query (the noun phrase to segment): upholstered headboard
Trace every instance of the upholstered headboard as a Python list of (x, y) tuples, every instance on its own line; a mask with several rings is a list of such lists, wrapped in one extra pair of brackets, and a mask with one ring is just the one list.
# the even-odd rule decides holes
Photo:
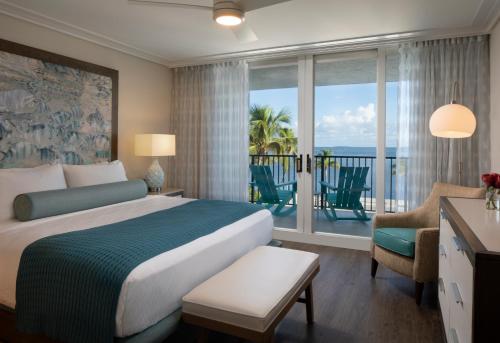
[(54, 162), (70, 164), (85, 164), (117, 159), (118, 71), (0, 39), (0, 168), (29, 167)]

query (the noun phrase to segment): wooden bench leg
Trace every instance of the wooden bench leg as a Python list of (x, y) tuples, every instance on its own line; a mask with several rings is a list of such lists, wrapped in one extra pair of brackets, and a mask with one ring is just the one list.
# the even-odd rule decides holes
[(263, 335), (261, 342), (264, 343), (274, 343), (274, 329), (273, 329)]
[(208, 342), (208, 338), (209, 330), (205, 328), (200, 328), (197, 339), (197, 343), (204, 343)]
[(314, 313), (313, 302), (313, 298), (312, 281), (307, 287), (305, 290), (306, 303), (306, 307), (307, 323), (309, 324), (313, 324), (314, 322)]

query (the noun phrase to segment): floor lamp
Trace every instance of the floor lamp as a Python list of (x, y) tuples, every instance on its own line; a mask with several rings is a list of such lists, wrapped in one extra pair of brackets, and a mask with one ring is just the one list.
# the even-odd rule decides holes
[[(457, 82), (454, 82), (453, 95), (451, 103), (440, 107), (434, 111), (430, 119), (429, 126), (432, 135), (437, 137), (446, 138), (467, 138), (472, 136), (476, 128), (476, 119), (474, 113), (467, 107), (457, 103)], [(462, 181), (462, 172), (463, 168), (462, 155), (462, 147), (459, 143), (459, 167), (458, 171), (459, 175), (459, 185)]]

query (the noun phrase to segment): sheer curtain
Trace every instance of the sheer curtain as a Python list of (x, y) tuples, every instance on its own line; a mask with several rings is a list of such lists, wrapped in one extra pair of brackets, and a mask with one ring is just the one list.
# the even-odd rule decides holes
[[(479, 186), (481, 173), (489, 171), (490, 163), (490, 135), (489, 126), (490, 122), (489, 59), (489, 36), (475, 36), (404, 44), (399, 48), (400, 62), (399, 101), (397, 167), (397, 195), (400, 205), (399, 210), (411, 209), (420, 205), (429, 193), (433, 183), (437, 181), (468, 186)], [(457, 102), (470, 108), (476, 116), (477, 124), (476, 132), (471, 138), (461, 139), (434, 138), (429, 131), (429, 121), (434, 110), (452, 101), (453, 83), (458, 81), (458, 93)], [(459, 181), (460, 148), (462, 152), (463, 171)]]
[(171, 126), (176, 136), (176, 155), (170, 175), (170, 184), (183, 188), (187, 197), (241, 201), (247, 201), (248, 180), (248, 67), (245, 61), (179, 68), (174, 70), (171, 119)]

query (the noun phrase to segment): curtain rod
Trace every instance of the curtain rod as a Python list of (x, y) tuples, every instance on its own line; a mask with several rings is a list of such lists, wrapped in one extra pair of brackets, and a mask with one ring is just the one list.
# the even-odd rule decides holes
[(197, 65), (211, 64), (239, 60), (245, 60), (248, 62), (254, 62), (266, 60), (279, 59), (309, 55), (316, 55), (340, 52), (349, 52), (394, 46), (400, 44), (428, 40), (465, 37), (488, 34), (489, 33), (478, 29), (479, 30), (453, 31), (422, 31), (401, 33), (357, 38), (323, 42), (305, 44), (262, 49), (208, 56), (182, 61), (169, 63), (169, 67), (173, 68)]

